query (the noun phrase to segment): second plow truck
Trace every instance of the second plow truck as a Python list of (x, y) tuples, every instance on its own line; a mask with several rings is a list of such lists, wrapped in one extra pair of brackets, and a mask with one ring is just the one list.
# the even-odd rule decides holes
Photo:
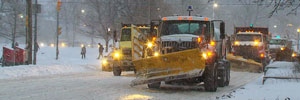
[[(124, 71), (134, 71), (135, 73), (135, 69), (134, 66), (132, 62), (132, 43), (133, 34), (140, 33), (147, 35), (149, 32), (150, 34), (150, 29), (149, 24), (122, 24), (121, 32), (119, 41), (117, 46), (113, 47), (113, 51), (112, 51), (103, 59), (102, 60), (102, 70), (105, 71), (113, 71), (113, 75), (116, 76), (120, 76), (123, 70)], [(155, 30), (157, 30), (156, 27)]]
[[(146, 57), (139, 56), (137, 55), (145, 54), (145, 50), (139, 49), (141, 47), (145, 46), (145, 44), (139, 44), (138, 40), (142, 40), (143, 39), (138, 39), (139, 35), (137, 35), (137, 41), (134, 40), (135, 44), (133, 48), (134, 56), (133, 63), (135, 66), (137, 72), (136, 74), (137, 78), (131, 82), (131, 86), (139, 85), (144, 84), (148, 84), (148, 88), (160, 88), (161, 84), (163, 83), (171, 85), (197, 85), (204, 83), (204, 87), (206, 91), (216, 91), (218, 86), (225, 86), (229, 85), (230, 77), (230, 63), (226, 60), (225, 31), (225, 23), (221, 20), (211, 20), (210, 18), (198, 16), (167, 16), (169, 17), (164, 17), (159, 21), (158, 32), (157, 37), (153, 37), (152, 41), (149, 41), (148, 48), (153, 49), (154, 55)], [(218, 30), (214, 25), (220, 25)]]
[(282, 38), (278, 35), (273, 37), (272, 37), (269, 43), (269, 54), (270, 58), (276, 61), (293, 61), (294, 57), (296, 57), (296, 55), (293, 50), (292, 47), (292, 41), (291, 41), (286, 38)]
[[(251, 72), (261, 72), (263, 71), (263, 67), (266, 66), (267, 62), (268, 62), (267, 58), (268, 52), (267, 54), (268, 46), (268, 40), (270, 36), (268, 29), (269, 28), (261, 27), (255, 27), (249, 26), (251, 27), (235, 27), (235, 32), (233, 36), (234, 41), (232, 43), (232, 51), (234, 56), (228, 56), (228, 59), (235, 64), (238, 62), (243, 63), (240, 65), (233, 65), (236, 66), (244, 67), (242, 68), (240, 69), (246, 69)], [(241, 60), (240, 56), (241, 57), (248, 60), (247, 61)]]

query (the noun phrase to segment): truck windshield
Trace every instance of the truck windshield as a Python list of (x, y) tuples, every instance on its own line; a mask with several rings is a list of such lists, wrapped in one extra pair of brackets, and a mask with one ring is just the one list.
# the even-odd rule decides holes
[(121, 33), (121, 37), (120, 41), (131, 41), (131, 29), (129, 28), (124, 28), (126, 29), (122, 29)]
[[(121, 37), (120, 41), (131, 41), (131, 28), (126, 28), (122, 29)], [(150, 32), (150, 28), (149, 27), (147, 28), (139, 28), (140, 33), (142, 33), (146, 34)]]
[(209, 21), (187, 21), (189, 20), (185, 21), (179, 20), (180, 21), (174, 20), (172, 21), (164, 21), (162, 25), (161, 36), (166, 35), (181, 34), (185, 34), (202, 35), (200, 34), (205, 35), (209, 34)]
[(286, 40), (278, 39), (271, 39), (269, 43), (269, 44), (274, 45), (284, 45), (286, 42)]
[(236, 39), (238, 41), (256, 41), (260, 42), (261, 40), (262, 39), (260, 34), (237, 34)]

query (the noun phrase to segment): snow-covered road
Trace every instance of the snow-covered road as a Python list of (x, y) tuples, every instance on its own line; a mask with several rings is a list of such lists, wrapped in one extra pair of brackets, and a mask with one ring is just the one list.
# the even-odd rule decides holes
[(155, 100), (200, 100), (215, 99), (223, 94), (238, 88), (243, 85), (251, 81), (256, 79), (262, 75), (261, 73), (235, 72), (231, 72), (231, 82), (229, 86), (222, 88), (218, 88), (217, 92), (205, 92), (202, 87), (180, 87), (163, 85), (161, 89), (158, 90), (148, 89), (146, 85), (143, 85), (132, 87), (129, 86), (130, 82), (135, 78), (132, 72), (125, 72), (122, 76), (118, 77), (113, 76), (111, 72), (93, 71), (92, 72), (78, 73), (59, 75), (54, 75), (38, 77), (28, 77), (20, 79), (8, 79), (0, 80), (0, 98), (3, 100), (68, 100), (130, 100), (134, 99), (135, 100), (150, 100), (148, 99)]

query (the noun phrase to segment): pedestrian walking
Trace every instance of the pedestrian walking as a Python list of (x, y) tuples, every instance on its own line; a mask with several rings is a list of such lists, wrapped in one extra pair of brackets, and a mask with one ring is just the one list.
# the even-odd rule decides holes
[(19, 43), (17, 42), (15, 42), (15, 46), (19, 46)]
[(35, 52), (39, 52), (38, 51), (40, 48), (37, 42), (35, 42), (36, 47), (35, 50), (34, 48)]
[(81, 49), (81, 58), (84, 59), (85, 59), (86, 55), (86, 48), (83, 44), (83, 47)]
[(98, 58), (96, 59), (100, 59), (100, 56), (103, 57), (103, 52), (104, 48), (102, 44), (100, 43), (98, 43), (99, 53)]

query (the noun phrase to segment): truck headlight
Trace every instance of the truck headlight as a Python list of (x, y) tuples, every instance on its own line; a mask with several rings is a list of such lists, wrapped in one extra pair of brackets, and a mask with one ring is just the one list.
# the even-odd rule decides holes
[(106, 66), (108, 63), (107, 59), (102, 59), (102, 65)]
[(265, 56), (264, 53), (261, 53), (260, 56), (262, 58), (266, 57)]
[(259, 44), (259, 42), (258, 41), (254, 41), (254, 46), (258, 46)]
[(296, 57), (298, 55), (296, 53), (292, 53), (292, 57)]
[(154, 56), (159, 56), (159, 53), (158, 52), (154, 52)]
[(215, 46), (216, 45), (215, 41), (211, 41), (210, 44), (211, 46)]
[(239, 41), (235, 41), (234, 44), (235, 45), (239, 45), (240, 44)]
[(116, 59), (119, 59), (121, 55), (120, 52), (114, 52), (113, 56), (115, 60)]
[(148, 42), (147, 45), (148, 48), (152, 48), (153, 47), (153, 43), (152, 42)]
[(281, 47), (280, 50), (283, 50), (281, 51), (285, 50), (285, 47)]
[(202, 53), (202, 57), (205, 59), (211, 58), (213, 56), (213, 52), (209, 51), (204, 52)]

